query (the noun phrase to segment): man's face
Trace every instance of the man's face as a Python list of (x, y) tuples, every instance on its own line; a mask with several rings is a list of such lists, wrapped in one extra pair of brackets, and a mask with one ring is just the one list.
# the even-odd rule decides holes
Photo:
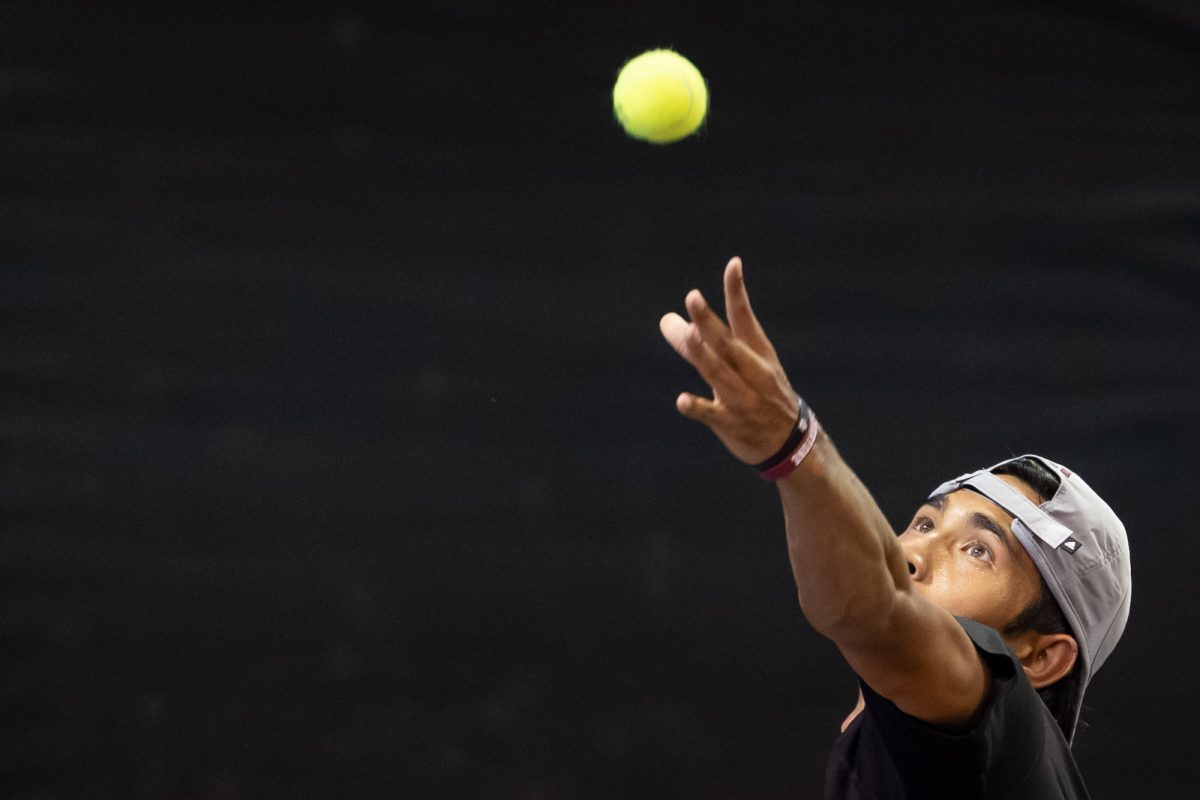
[[(906, 555), (914, 587), (930, 601), (955, 615), (969, 618), (1002, 632), (1026, 607), (1041, 596), (1041, 578), (1032, 560), (1011, 530), (1013, 516), (989, 499), (973, 491), (963, 489), (931, 500), (919, 508), (909, 526), (900, 534), (899, 541)], [(1040, 501), (1031, 488), (1013, 476), (1001, 475), (1000, 479), (1007, 482), (1035, 503)]]

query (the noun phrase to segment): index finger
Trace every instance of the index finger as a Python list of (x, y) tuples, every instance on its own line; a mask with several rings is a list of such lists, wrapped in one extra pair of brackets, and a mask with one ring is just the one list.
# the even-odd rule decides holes
[(687, 309), (704, 342), (713, 352), (726, 361), (743, 377), (749, 377), (762, 368), (762, 359), (754, 350), (736, 338), (723, 320), (707, 303), (699, 290), (691, 290), (685, 301)]
[(774, 349), (753, 312), (744, 281), (743, 267), (741, 259), (735, 256), (728, 263), (724, 273), (724, 284), (726, 311), (733, 334), (747, 343), (754, 352), (766, 358), (775, 357)]

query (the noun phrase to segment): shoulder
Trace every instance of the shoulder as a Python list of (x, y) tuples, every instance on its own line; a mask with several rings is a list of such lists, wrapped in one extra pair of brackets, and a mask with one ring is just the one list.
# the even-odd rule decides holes
[(866, 683), (861, 682), (865, 703), (863, 725), (875, 728), (898, 763), (936, 763), (938, 771), (947, 769), (946, 759), (960, 759), (964, 766), (989, 774), (1026, 776), (1032, 765), (1044, 762), (1047, 752), (1062, 752), (1070, 759), (1069, 750), (1048, 710), (1028, 681), (1019, 661), (997, 631), (968, 619), (955, 617), (970, 640), (989, 675), (988, 689), (969, 729), (951, 730), (925, 722), (906, 713)]
[(1026, 706), (1047, 711), (1025, 676), (1019, 660), (996, 630), (966, 618), (953, 617), (974, 646), (976, 656), (984, 666), (989, 686), (973, 718), (973, 723), (968, 729), (951, 731), (908, 715), (866, 682), (862, 681), (863, 693), (867, 708), (877, 716), (893, 717), (905, 723), (911, 722), (933, 731), (965, 735), (982, 732), (1000, 722), (1009, 723), (1007, 716), (997, 719), (1010, 706)]
[(995, 630), (966, 619), (956, 618), (989, 672), (989, 691), (970, 730), (947, 730), (906, 713), (860, 678), (865, 708), (839, 738), (831, 754), (826, 775), (827, 798), (906, 797), (1000, 798), (1028, 800), (1034, 797), (1087, 798), (1087, 792), (1062, 733), (1028, 681), (1019, 661)]
[(980, 649), (955, 617), (916, 591), (897, 591), (892, 607), (873, 625), (860, 627), (834, 639), (847, 662), (866, 685), (908, 714), (932, 724), (962, 730), (972, 727), (988, 694), (992, 680), (989, 659), (981, 657)]

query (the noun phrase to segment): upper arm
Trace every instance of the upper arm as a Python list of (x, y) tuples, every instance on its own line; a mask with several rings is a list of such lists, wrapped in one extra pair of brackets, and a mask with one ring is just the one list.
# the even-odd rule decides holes
[(892, 607), (876, 625), (835, 632), (832, 637), (851, 667), (877, 693), (887, 698), (908, 715), (936, 725), (964, 730), (974, 725), (989, 691), (991, 672), (964, 629), (951, 614), (910, 589), (897, 589)]

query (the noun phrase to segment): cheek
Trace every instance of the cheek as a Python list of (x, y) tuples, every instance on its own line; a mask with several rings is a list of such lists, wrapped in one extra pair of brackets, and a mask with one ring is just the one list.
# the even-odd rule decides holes
[(925, 593), (930, 600), (955, 616), (967, 617), (991, 627), (1001, 629), (1008, 624), (1004, 612), (1011, 601), (1010, 590), (993, 572), (968, 565), (952, 564), (940, 567), (933, 576)]

